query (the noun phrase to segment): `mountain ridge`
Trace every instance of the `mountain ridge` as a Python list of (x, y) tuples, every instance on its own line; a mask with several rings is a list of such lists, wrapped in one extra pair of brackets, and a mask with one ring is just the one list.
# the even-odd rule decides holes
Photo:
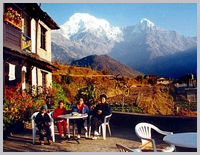
[(112, 75), (116, 75), (120, 74), (121, 76), (134, 77), (138, 76), (139, 75), (143, 75), (143, 74), (135, 70), (133, 70), (119, 62), (113, 59), (106, 55), (91, 55), (86, 57), (85, 57), (79, 60), (72, 61), (71, 64), (72, 66), (83, 67), (89, 67), (94, 70), (105, 71), (111, 74)]
[[(72, 34), (68, 37), (64, 37), (65, 32), (63, 31), (65, 30), (67, 34), (75, 27), (69, 26), (68, 28), (61, 26), (61, 30), (58, 30), (52, 33), (52, 50), (55, 45), (59, 49), (58, 46), (61, 46), (60, 51), (61, 55), (70, 63), (72, 60), (76, 60), (90, 55), (99, 54), (108, 55), (118, 61), (133, 69), (137, 70), (145, 74), (149, 74), (150, 72), (156, 65), (151, 65), (153, 61), (157, 62), (158, 59), (162, 59), (164, 57), (168, 58), (168, 56), (173, 55), (177, 53), (192, 52), (188, 49), (197, 48), (197, 37), (186, 37), (177, 33), (176, 31), (170, 30), (166, 30), (162, 28), (157, 27), (154, 23), (149, 20), (145, 18), (141, 19), (138, 23), (134, 25), (121, 28), (117, 27), (113, 27), (106, 21), (87, 14), (88, 19), (83, 19), (86, 17), (77, 18), (75, 24), (80, 26), (77, 32)], [(55, 50), (52, 51), (53, 55), (59, 55), (59, 50)], [(74, 22), (69, 20), (63, 25), (67, 24)], [(105, 24), (99, 24), (99, 20), (105, 22)], [(59, 58), (54, 56), (53, 61)], [(61, 37), (59, 36), (63, 36), (62, 39), (57, 39)], [(162, 66), (158, 68), (162, 70)], [(94, 18), (93, 22), (90, 21)], [(94, 23), (94, 21), (98, 21), (98, 22)], [(176, 64), (180, 66), (182, 64)], [(78, 14), (81, 15), (86, 15), (84, 14)], [(64, 55), (65, 51), (67, 53)]]

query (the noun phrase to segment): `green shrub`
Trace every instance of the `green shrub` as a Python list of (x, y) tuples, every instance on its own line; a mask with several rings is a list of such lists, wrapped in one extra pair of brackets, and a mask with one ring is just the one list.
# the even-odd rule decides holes
[(63, 75), (61, 76), (62, 82), (62, 83), (69, 84), (72, 82), (73, 82), (73, 77), (67, 74), (68, 75)]
[(88, 84), (87, 86), (79, 88), (77, 92), (77, 95), (75, 96), (76, 100), (79, 96), (84, 96), (86, 105), (88, 105), (89, 108), (93, 108), (93, 107), (95, 104), (97, 98), (96, 87), (94, 84)]
[(61, 100), (64, 100), (66, 106), (67, 105), (72, 103), (67, 99), (67, 98), (65, 93), (61, 85), (57, 83), (54, 81), (51, 83), (53, 84), (52, 89), (52, 94), (51, 92), (52, 96), (50, 97), (52, 97), (51, 101), (53, 104), (54, 108), (58, 106), (58, 102)]

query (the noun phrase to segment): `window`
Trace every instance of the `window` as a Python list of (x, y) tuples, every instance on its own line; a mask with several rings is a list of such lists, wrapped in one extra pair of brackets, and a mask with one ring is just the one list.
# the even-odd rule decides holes
[(22, 12), (22, 25), (23, 29), (22, 27), (22, 32), (25, 34), (29, 37), (31, 37), (31, 29), (30, 31), (31, 27), (31, 20), (29, 16), (24, 12)]
[(45, 50), (46, 50), (46, 31), (47, 31), (42, 25), (41, 27), (41, 46), (40, 47)]
[(47, 83), (47, 73), (43, 71), (42, 72), (42, 86), (45, 90)]

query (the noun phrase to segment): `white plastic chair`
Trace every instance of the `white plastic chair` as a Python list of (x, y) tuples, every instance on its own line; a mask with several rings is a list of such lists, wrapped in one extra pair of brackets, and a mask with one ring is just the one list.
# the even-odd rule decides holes
[(51, 117), (52, 118), (53, 118), (53, 114), (54, 110), (48, 113)]
[[(109, 123), (110, 119), (112, 115), (111, 113), (110, 115), (108, 115), (104, 117), (104, 121), (99, 128), (99, 134), (101, 134), (101, 126), (102, 128), (102, 132), (103, 138), (105, 141), (106, 137), (106, 125), (108, 128), (108, 130), (111, 137), (111, 131)], [(91, 134), (91, 124), (90, 122), (89, 131), (89, 138)], [(91, 123), (91, 119), (92, 115), (90, 115), (90, 121)]]
[(99, 128), (99, 134), (101, 134), (101, 126), (102, 128), (102, 132), (103, 138), (105, 141), (106, 137), (106, 125), (108, 128), (108, 130), (111, 137), (111, 131), (109, 123), (110, 119), (112, 115), (111, 113), (110, 115), (108, 115), (104, 117), (104, 121)]
[(141, 149), (137, 148), (132, 149), (121, 144), (116, 144), (116, 146), (119, 150), (121, 152), (142, 152)]
[(50, 117), (50, 128), (52, 137), (52, 141), (55, 142), (55, 133), (54, 128), (55, 130), (54, 125), (53, 112), (55, 111), (52, 111), (48, 113)]
[[(149, 123), (147, 123), (141, 122), (143, 123), (138, 123), (135, 127), (135, 131), (137, 136), (141, 139), (142, 145), (144, 145), (149, 142), (152, 142), (153, 147), (153, 151), (156, 152), (157, 152), (156, 144), (154, 139), (151, 136), (151, 129), (155, 130), (157, 132), (163, 135), (166, 135), (173, 134), (173, 132), (163, 131), (159, 129), (155, 126)], [(176, 150), (175, 146), (173, 145), (171, 145), (167, 147), (166, 148), (161, 150), (161, 152), (172, 152)]]
[[(34, 112), (36, 113), (33, 113), (31, 117), (32, 123), (32, 130), (33, 144), (35, 144), (36, 131), (39, 129), (37, 128), (35, 122), (35, 118), (39, 112)], [(50, 117), (50, 121), (51, 119), (50, 124), (50, 128), (52, 137), (52, 141), (55, 142), (54, 126), (54, 121), (50, 113), (52, 112), (48, 113)]]

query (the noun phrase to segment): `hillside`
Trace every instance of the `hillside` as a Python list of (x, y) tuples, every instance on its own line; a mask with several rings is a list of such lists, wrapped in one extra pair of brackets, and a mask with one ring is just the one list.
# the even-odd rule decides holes
[(57, 63), (53, 63), (55, 64), (53, 65), (59, 69), (53, 71), (53, 75), (67, 75), (67, 74), (71, 76), (89, 76), (87, 77), (92, 76), (101, 76), (104, 74), (100, 71), (96, 71), (91, 69), (92, 68), (82, 67), (78, 67), (69, 65), (65, 65)]
[[(79, 67), (54, 63), (54, 64), (58, 69), (53, 71), (53, 93), (55, 94), (64, 95), (70, 105), (76, 102), (75, 96), (82, 91), (86, 98), (93, 93), (94, 101), (85, 102), (93, 106), (97, 103), (100, 95), (104, 93), (108, 96), (108, 101), (111, 105), (113, 110), (122, 111), (150, 114), (167, 115), (176, 115), (174, 112), (176, 104), (179, 105), (179, 102), (174, 102), (174, 99), (170, 92), (173, 92), (174, 89), (172, 85), (167, 86), (161, 85), (150, 85), (147, 79), (142, 79), (131, 77), (126, 77), (109, 75), (105, 75), (100, 71), (92, 70), (91, 68), (83, 67)], [(184, 111), (180, 111), (180, 115), (184, 115), (189, 114), (183, 110)], [(190, 113), (188, 116), (194, 115)], [(64, 91), (64, 94), (60, 93)], [(196, 105), (195, 103), (192, 104)], [(194, 114), (195, 117), (195, 111)]]
[[(67, 97), (71, 103), (73, 103), (78, 90), (84, 87), (95, 85), (96, 91), (97, 96), (98, 96), (103, 93), (106, 93), (109, 97), (113, 97), (122, 94), (122, 90), (116, 89), (116, 85), (118, 81), (114, 78), (116, 77), (112, 75), (105, 75), (100, 71), (92, 70), (91, 68), (83, 67), (79, 67), (67, 65), (60, 64), (58, 63), (54, 63), (54, 66), (58, 68), (58, 69), (53, 71), (52, 76), (53, 74), (53, 81), (61, 85)], [(134, 78), (123, 77), (125, 78), (123, 78), (129, 86), (136, 85), (140, 83)], [(65, 79), (71, 79), (66, 83)]]
[(103, 71), (108, 73), (106, 74), (116, 75), (120, 74), (121, 76), (134, 77), (138, 76), (143, 74), (135, 70), (133, 70), (124, 65), (118, 61), (117, 61), (106, 55), (90, 55), (92, 56), (88, 56), (81, 59), (80, 60), (72, 61), (71, 65), (82, 67), (89, 67), (93, 69), (94, 70)]

